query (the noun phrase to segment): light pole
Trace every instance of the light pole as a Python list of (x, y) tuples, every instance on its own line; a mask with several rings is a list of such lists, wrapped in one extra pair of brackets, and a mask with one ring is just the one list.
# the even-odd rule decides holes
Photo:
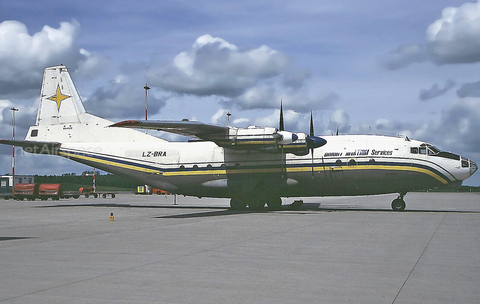
[(227, 111), (227, 115), (226, 113), (227, 117), (227, 125), (230, 126), (230, 116), (233, 115), (229, 112), (231, 111)]
[[(20, 110), (16, 109), (18, 108), (13, 107), (10, 109), (12, 112), (12, 138), (14, 142), (15, 140), (15, 112)], [(15, 147), (13, 144), (12, 149), (12, 171), (13, 181), (12, 186), (14, 186), (15, 182)]]
[[(150, 88), (147, 84), (144, 86), (145, 92), (145, 119), (147, 122), (148, 118), (148, 108), (147, 103), (148, 91)], [(145, 133), (147, 133), (147, 129), (146, 128)]]

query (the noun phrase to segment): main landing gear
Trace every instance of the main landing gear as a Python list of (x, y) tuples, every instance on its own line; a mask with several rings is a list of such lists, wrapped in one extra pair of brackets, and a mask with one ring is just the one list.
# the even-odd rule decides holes
[(270, 210), (281, 210), (282, 201), (280, 197), (276, 197), (262, 198), (259, 197), (233, 198), (230, 201), (230, 206), (232, 210), (245, 210), (248, 204), (249, 209), (258, 211), (259, 210), (263, 210), (266, 204)]
[(403, 198), (406, 194), (407, 193), (400, 193), (398, 198), (397, 198), (393, 200), (391, 205), (393, 210), (396, 211), (404, 211), (404, 210), (406, 206), (405, 202)]

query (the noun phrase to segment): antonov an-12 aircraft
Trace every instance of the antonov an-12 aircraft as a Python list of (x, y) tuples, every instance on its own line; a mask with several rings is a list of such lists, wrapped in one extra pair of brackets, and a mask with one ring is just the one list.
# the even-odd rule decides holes
[[(458, 187), (478, 169), (476, 163), (451, 152), (442, 151), (428, 143), (403, 137), (393, 137), (370, 135), (314, 136), (312, 118), (309, 134), (284, 131), (282, 110), (279, 129), (271, 127), (257, 127), (239, 128), (231, 126), (220, 126), (191, 121), (149, 121), (131, 120), (115, 123), (87, 113), (66, 67), (62, 65), (45, 68), (39, 106), (35, 124), (29, 128), (25, 141), (1, 140), (2, 144), (21, 146), (26, 152), (58, 155), (115, 174), (133, 178), (141, 182), (170, 192), (189, 196), (230, 198), (231, 209), (263, 209), (265, 205), (274, 210), (281, 208), (282, 197), (347, 196), (398, 193), (398, 197), (391, 204), (393, 210), (401, 211), (405, 209), (404, 195), (409, 191), (441, 187)], [(154, 129), (189, 136), (197, 139), (187, 142), (169, 142), (135, 129)]]

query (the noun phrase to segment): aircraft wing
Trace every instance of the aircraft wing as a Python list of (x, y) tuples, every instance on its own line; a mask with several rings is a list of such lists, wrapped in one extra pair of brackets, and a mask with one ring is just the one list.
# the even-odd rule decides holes
[(229, 137), (229, 127), (225, 126), (220, 126), (193, 121), (151, 121), (131, 120), (127, 120), (111, 125), (111, 127), (117, 127), (141, 129), (150, 129), (172, 133), (186, 136), (195, 137), (204, 140), (215, 141), (213, 142), (224, 140)]
[(322, 138), (314, 136), (309, 136), (304, 133), (294, 133), (286, 131), (279, 131), (275, 128), (270, 127), (262, 128), (253, 126), (246, 128), (239, 128), (227, 126), (221, 126), (193, 121), (153, 121), (127, 120), (112, 125), (109, 127), (118, 127), (140, 129), (152, 129), (186, 136), (195, 137), (199, 139), (216, 143), (218, 146), (230, 149), (249, 150), (254, 150), (271, 153), (293, 153), (297, 155), (304, 155), (308, 154), (310, 150), (324, 145), (327, 141)]
[(19, 146), (23, 148), (23, 150), (30, 153), (43, 154), (57, 154), (58, 150), (62, 143), (54, 142), (45, 142), (35, 141), (15, 140), (11, 140), (1, 139), (0, 144), (15, 146)]

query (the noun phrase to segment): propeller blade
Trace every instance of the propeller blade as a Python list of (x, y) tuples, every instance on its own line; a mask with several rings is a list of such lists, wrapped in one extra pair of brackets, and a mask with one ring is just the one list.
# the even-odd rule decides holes
[(283, 109), (283, 101), (281, 100), (280, 116), (279, 129), (280, 131), (284, 131), (284, 126)]
[(311, 110), (310, 125), (310, 136), (314, 136), (314, 130), (313, 117), (313, 113)]

